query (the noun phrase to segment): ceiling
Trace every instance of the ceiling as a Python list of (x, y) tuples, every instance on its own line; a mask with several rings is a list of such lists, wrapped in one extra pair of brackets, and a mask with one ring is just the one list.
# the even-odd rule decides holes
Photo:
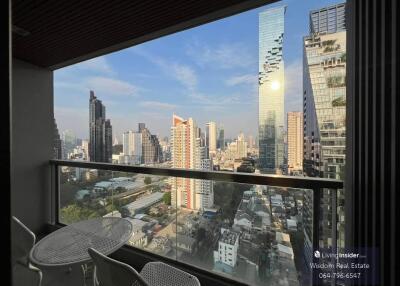
[(13, 35), (13, 57), (29, 62), (38, 66), (55, 69), (97, 56), (118, 50), (165, 35), (261, 6), (272, 0), (143, 0), (139, 1), (135, 0), (13, 0), (12, 5)]

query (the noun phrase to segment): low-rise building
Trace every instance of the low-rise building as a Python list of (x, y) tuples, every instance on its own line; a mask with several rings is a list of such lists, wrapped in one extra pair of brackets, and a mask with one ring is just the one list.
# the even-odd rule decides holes
[[(221, 228), (221, 236), (218, 242), (218, 249), (214, 251), (214, 264), (216, 269), (221, 268), (227, 269), (223, 266), (229, 266), (228, 269), (232, 270), (236, 266), (238, 253), (239, 243), (239, 234), (228, 229)], [(224, 265), (219, 265), (223, 263)]]
[(194, 252), (195, 244), (196, 240), (193, 238), (192, 237), (180, 234), (177, 234), (176, 241), (176, 246), (177, 250), (185, 252), (191, 254)]
[(142, 212), (155, 204), (162, 201), (164, 193), (160, 192), (156, 192), (149, 195), (139, 199), (131, 203), (120, 208), (120, 210), (122, 217), (133, 217), (137, 214), (140, 213), (144, 213)]

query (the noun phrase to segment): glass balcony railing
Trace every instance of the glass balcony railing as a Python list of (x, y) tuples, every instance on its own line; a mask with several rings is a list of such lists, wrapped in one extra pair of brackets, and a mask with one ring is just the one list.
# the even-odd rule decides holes
[(252, 285), (302, 285), (309, 284), (313, 275), (308, 263), (313, 261), (313, 251), (320, 247), (336, 248), (338, 239), (337, 230), (337, 218), (336, 193), (343, 186), (341, 181), (314, 178), (236, 173), (154, 168), (86, 162), (53, 160), (55, 217), (55, 222), (65, 224), (100, 216), (117, 216), (131, 221), (134, 227), (134, 233), (128, 243), (130, 246), (197, 267), (201, 269)]

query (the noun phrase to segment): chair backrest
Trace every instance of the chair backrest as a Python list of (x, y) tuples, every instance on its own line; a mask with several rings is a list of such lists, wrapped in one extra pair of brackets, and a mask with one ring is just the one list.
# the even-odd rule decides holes
[(19, 220), (13, 216), (12, 219), (12, 263), (13, 265), (18, 261), (23, 264), (28, 265), (28, 259), (29, 253), (35, 243), (36, 239), (35, 234)]
[(162, 262), (148, 262), (143, 268), (140, 273), (147, 283), (151, 285), (156, 285), (160, 286), (163, 285), (186, 286), (199, 286), (201, 285), (198, 278), (184, 271), (172, 266)]
[(104, 255), (93, 248), (89, 248), (88, 251), (93, 261), (96, 268), (96, 278), (100, 286), (149, 286), (143, 279), (137, 271), (129, 265), (113, 259)]

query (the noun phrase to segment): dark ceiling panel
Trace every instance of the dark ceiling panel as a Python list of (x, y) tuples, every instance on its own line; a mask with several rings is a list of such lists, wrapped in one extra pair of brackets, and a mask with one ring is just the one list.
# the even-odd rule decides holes
[(42, 67), (56, 68), (120, 49), (163, 35), (181, 30), (260, 6), (271, 0), (166, 0), (143, 0), (139, 1), (129, 0), (14, 0), (12, 8), (13, 18), (13, 25), (17, 28), (13, 35), (13, 57), (23, 60)]

